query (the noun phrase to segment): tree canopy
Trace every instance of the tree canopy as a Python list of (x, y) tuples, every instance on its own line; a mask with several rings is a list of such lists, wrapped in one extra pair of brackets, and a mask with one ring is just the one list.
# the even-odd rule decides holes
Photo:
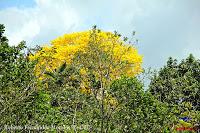
[(156, 74), (155, 75), (150, 84), (150, 86), (149, 90), (153, 95), (157, 96), (158, 100), (169, 103), (176, 104), (186, 103), (186, 102), (191, 104), (194, 110), (199, 110), (200, 108), (200, 102), (199, 104), (200, 98), (200, 74), (199, 76), (200, 70), (200, 60), (193, 58), (195, 57), (191, 54), (189, 57), (177, 64), (177, 60), (171, 58), (167, 61), (167, 65), (160, 69), (160, 71)]
[[(120, 34), (102, 31), (95, 26), (92, 30), (64, 35), (55, 39), (48, 45), (32, 49), (26, 47), (25, 41), (22, 41), (19, 45), (15, 46), (10, 45), (8, 40), (4, 35), (5, 27), (0, 24), (0, 121), (0, 129), (3, 132), (13, 132), (9, 129), (5, 129), (3, 126), (10, 126), (14, 125), (38, 127), (44, 125), (50, 127), (46, 129), (20, 129), (16, 132), (24, 132), (32, 130), (38, 130), (38, 132), (59, 132), (63, 131), (70, 132), (99, 132), (104, 133), (115, 132), (136, 133), (145, 132), (149, 133), (153, 132), (157, 133), (164, 132), (175, 132), (180, 129), (197, 131), (200, 118), (199, 106), (200, 74), (200, 61), (191, 55), (179, 63), (170, 57), (166, 65), (154, 74), (148, 89), (144, 89), (143, 81), (138, 79), (138, 75), (143, 71), (142, 64), (143, 57), (137, 52), (137, 48), (132, 44), (128, 42), (126, 37), (122, 38)], [(52, 125), (56, 127), (61, 127), (61, 129), (51, 127)]]

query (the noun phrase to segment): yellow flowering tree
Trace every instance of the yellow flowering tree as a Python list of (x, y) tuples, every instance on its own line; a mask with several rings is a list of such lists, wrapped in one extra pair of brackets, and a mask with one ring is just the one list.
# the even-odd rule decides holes
[(70, 34), (66, 34), (52, 41), (50, 46), (45, 46), (39, 51), (30, 57), (31, 60), (37, 60), (38, 62), (35, 68), (36, 75), (41, 79), (45, 78), (45, 71), (53, 72), (64, 63), (77, 65), (76, 66), (81, 66), (80, 71), (83, 77), (84, 75), (86, 78), (89, 71), (93, 71), (95, 78), (105, 80), (106, 82), (111, 81), (118, 78), (122, 75), (130, 77), (134, 76), (140, 73), (142, 70), (141, 66), (142, 62), (142, 56), (138, 54), (137, 49), (130, 44), (126, 44), (126, 42), (121, 39), (119, 35), (108, 32), (103, 32), (96, 29), (87, 31), (74, 33)]
[(101, 103), (100, 109), (102, 118), (101, 125), (101, 131), (103, 131), (105, 114), (106, 110), (108, 116), (109, 110), (112, 111), (113, 107), (117, 107), (117, 100), (108, 93), (109, 87), (112, 81), (121, 77), (122, 76), (133, 77), (142, 72), (142, 56), (138, 54), (137, 49), (131, 44), (126, 42), (126, 38), (122, 39), (120, 35), (116, 33), (104, 32), (94, 27), (92, 30), (81, 32), (74, 33), (70, 34), (66, 34), (52, 41), (50, 46), (45, 46), (40, 50), (29, 58), (32, 60), (37, 60), (38, 62), (35, 68), (36, 75), (41, 79), (45, 79), (49, 76), (44, 74), (47, 72), (54, 72), (61, 66), (66, 63), (66, 64), (77, 68), (77, 71), (79, 71), (80, 78), (80, 89), (84, 92), (89, 93), (95, 97), (97, 101)]

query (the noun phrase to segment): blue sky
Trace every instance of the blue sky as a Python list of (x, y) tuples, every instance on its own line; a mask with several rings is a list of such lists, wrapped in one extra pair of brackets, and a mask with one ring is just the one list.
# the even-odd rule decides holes
[(13, 7), (21, 7), (22, 8), (27, 7), (31, 7), (35, 5), (36, 4), (34, 0), (0, 0), (0, 9), (8, 8)]
[(89, 29), (95, 24), (104, 31), (117, 31), (123, 35), (130, 37), (132, 31), (136, 31), (136, 37), (140, 42), (135, 46), (139, 49), (139, 53), (144, 56), (144, 67), (158, 68), (164, 65), (168, 57), (171, 56), (180, 60), (187, 57), (191, 52), (198, 58), (200, 58), (200, 0), (108, 0), (33, 0), (0, 0), (0, 22), (6, 25), (6, 33), (12, 45), (15, 45), (22, 40), (26, 40), (29, 46), (48, 44), (53, 39), (66, 33), (80, 31)]

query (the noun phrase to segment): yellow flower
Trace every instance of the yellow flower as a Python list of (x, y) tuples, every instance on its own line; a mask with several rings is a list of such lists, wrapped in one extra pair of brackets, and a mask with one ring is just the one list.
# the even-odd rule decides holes
[(85, 69), (83, 68), (81, 69), (80, 70), (80, 74), (82, 75), (86, 75), (87, 73)]
[(109, 101), (109, 104), (112, 106), (116, 106), (118, 103), (116, 99), (115, 98), (111, 98)]
[(80, 91), (83, 93), (87, 94), (91, 94), (91, 90), (88, 86), (83, 83), (82, 83), (80, 87)]
[[(42, 47), (42, 49), (33, 55), (29, 57), (32, 60), (38, 60), (38, 63), (35, 68), (36, 74), (38, 77), (43, 76), (43, 73), (45, 70), (52, 71), (60, 66), (64, 61), (68, 64), (83, 65), (85, 68), (80, 70), (81, 75), (86, 75), (90, 65), (94, 65), (102, 61), (107, 60), (100, 67), (102, 68), (101, 72), (106, 70), (106, 68), (110, 68), (110, 73), (109, 77), (113, 80), (123, 75), (130, 76), (134, 76), (141, 73), (142, 69), (141, 64), (142, 66), (142, 56), (138, 54), (137, 49), (134, 47), (126, 44), (121, 40), (119, 36), (115, 36), (112, 32), (95, 32), (92, 30), (80, 32), (70, 34), (66, 34), (51, 41), (51, 45)], [(99, 67), (95, 66), (93, 72), (98, 79), (100, 75)], [(79, 60), (76, 63), (74, 60), (78, 53), (83, 56), (88, 55), (82, 59), (84, 60)], [(104, 57), (99, 54), (103, 53)], [(105, 58), (100, 60), (99, 57)], [(85, 60), (86, 57), (90, 59)], [(109, 63), (113, 63), (110, 66)]]

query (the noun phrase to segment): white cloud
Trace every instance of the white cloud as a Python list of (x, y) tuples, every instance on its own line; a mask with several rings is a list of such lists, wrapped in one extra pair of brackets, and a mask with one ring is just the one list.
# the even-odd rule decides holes
[(100, 1), (87, 0), (83, 1), (75, 1), (57, 0), (55, 3), (55, 0), (35, 0), (36, 5), (34, 7), (24, 8), (19, 8), (17, 7), (0, 10), (0, 23), (5, 24), (6, 28), (6, 35), (8, 36), (11, 45), (16, 45), (22, 40), (26, 40), (30, 46), (31, 45), (48, 43), (53, 39), (63, 34), (79, 30), (85, 30), (92, 27), (95, 23), (101, 28), (105, 30), (113, 31), (115, 30), (119, 31), (125, 35), (132, 32), (133, 28), (132, 21), (133, 17), (141, 14), (143, 9), (139, 6), (142, 6), (136, 0), (124, 2), (123, 0), (118, 0), (116, 3), (114, 0), (108, 1), (104, 0)]
[[(63, 0), (58, 1), (48, 0), (36, 0), (36, 4), (34, 7), (30, 8), (9, 8), (1, 10), (0, 11), (0, 23), (1, 23), (5, 24), (6, 28), (6, 35), (8, 36), (11, 45), (15, 45), (19, 43), (20, 41), (25, 40), (27, 41), (29, 45), (32, 45), (40, 43), (48, 43), (54, 37), (58, 36), (67, 32), (73, 31), (81, 22), (81, 20), (78, 14), (74, 9), (70, 7), (69, 3), (65, 3), (67, 2)], [(43, 37), (45, 38), (40, 38)]]
[(169, 56), (180, 59), (185, 58), (189, 53), (193, 53), (195, 56), (200, 57), (200, 44), (199, 46), (200, 38), (200, 19), (199, 21), (200, 4), (200, 0), (187, 1), (189, 0), (150, 0), (108, 0), (41, 0), (35, 0), (36, 4), (34, 7), (26, 8), (9, 8), (0, 10), (0, 23), (6, 24), (6, 33), (11, 41), (11, 44), (15, 44), (22, 40), (26, 40), (31, 45), (48, 43), (53, 39), (65, 33), (74, 32), (84, 30), (86, 30), (95, 24), (102, 29), (112, 31), (116, 30), (126, 36), (130, 35), (133, 30), (135, 30), (139, 43), (138, 45), (140, 53), (144, 55), (144, 66), (156, 68), (163, 66)]

